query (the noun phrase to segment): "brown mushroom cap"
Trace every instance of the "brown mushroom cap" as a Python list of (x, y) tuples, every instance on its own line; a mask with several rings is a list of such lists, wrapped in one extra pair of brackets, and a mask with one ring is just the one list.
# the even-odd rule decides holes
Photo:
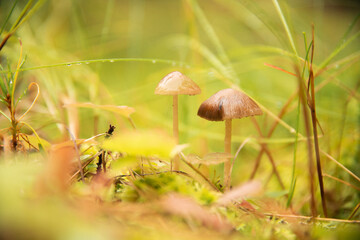
[(155, 94), (164, 95), (178, 95), (182, 94), (185, 95), (193, 95), (200, 94), (201, 90), (198, 85), (189, 78), (181, 73), (177, 71), (170, 73), (163, 78), (159, 83), (155, 90)]
[(233, 89), (223, 89), (213, 95), (205, 101), (200, 106), (197, 114), (201, 117), (211, 121), (221, 121), (231, 119), (247, 117), (257, 115), (261, 115), (263, 112), (255, 102), (244, 93)]

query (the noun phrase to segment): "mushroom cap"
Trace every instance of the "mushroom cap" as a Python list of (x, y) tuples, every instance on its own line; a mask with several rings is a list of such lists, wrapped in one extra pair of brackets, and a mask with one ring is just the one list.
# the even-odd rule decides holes
[(224, 89), (219, 91), (203, 102), (199, 108), (197, 115), (208, 120), (213, 121), (221, 121), (231, 119), (247, 117), (257, 115), (261, 115), (263, 112), (255, 102), (249, 97), (245, 93), (232, 89)]
[(201, 90), (198, 85), (189, 78), (181, 73), (177, 71), (173, 72), (172, 72), (167, 75), (160, 81), (155, 90), (155, 94), (162, 95), (181, 95), (179, 94), (188, 95), (193, 95), (200, 94)]

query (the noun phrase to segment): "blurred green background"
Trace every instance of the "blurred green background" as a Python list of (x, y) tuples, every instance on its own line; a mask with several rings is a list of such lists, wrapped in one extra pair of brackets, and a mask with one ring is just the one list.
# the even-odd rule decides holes
[[(87, 138), (107, 130), (109, 124), (115, 125), (118, 132), (131, 127), (127, 120), (102, 110), (63, 108), (64, 104), (79, 102), (91, 102), (95, 104), (128, 105), (137, 111), (131, 116), (139, 129), (160, 128), (172, 134), (172, 108), (171, 97), (154, 95), (154, 90), (160, 80), (171, 71), (180, 71), (195, 81), (202, 89), (202, 94), (195, 96), (179, 96), (180, 143), (191, 143), (187, 152), (202, 156), (208, 152), (223, 152), (224, 123), (206, 121), (196, 115), (198, 108), (203, 101), (219, 90), (230, 87), (238, 87), (261, 104), (267, 113), (256, 118), (265, 136), (275, 120), (269, 113), (277, 114), (297, 88), (296, 77), (265, 65), (270, 64), (294, 73), (294, 61), (289, 40), (278, 13), (272, 1), (264, 0), (253, 1), (249, 0), (128, 0), (61, 0), (48, 0), (42, 5), (8, 42), (1, 53), (1, 61), (10, 63), (15, 68), (20, 49), (17, 37), (22, 40), (24, 53), (27, 57), (21, 77), (22, 90), (31, 80), (40, 83), (42, 96), (27, 119), (37, 130), (42, 137), (50, 141), (57, 141), (67, 134), (63, 124), (67, 126), (80, 138)], [(316, 73), (320, 66), (329, 67), (315, 79), (316, 86), (321, 87), (316, 94), (318, 120), (324, 132), (320, 139), (320, 148), (335, 157), (359, 175), (359, 130), (360, 126), (359, 99), (360, 64), (359, 23), (355, 22), (347, 36), (347, 31), (360, 12), (360, 5), (358, 1), (295, 0), (291, 1), (279, 1), (291, 31), (299, 57), (305, 58), (304, 32), (309, 45), (311, 38), (311, 23), (315, 29), (315, 44), (314, 67)], [(279, 125), (271, 138), (265, 138), (277, 164), (286, 186), (290, 184), (294, 145), (294, 134), (288, 128), (295, 128), (297, 119), (297, 101), (295, 97), (283, 119), (285, 125)], [(252, 139), (244, 148), (236, 161), (233, 177), (235, 185), (248, 179), (260, 146), (256, 129), (250, 119), (233, 120), (233, 153), (247, 137)], [(307, 158), (304, 141), (299, 142), (297, 173), (301, 182), (306, 180)], [(263, 158), (257, 178), (266, 182), (272, 172), (267, 160)], [(1, 0), (0, 5), (0, 20), (4, 21), (14, 2)], [(5, 29), (4, 34), (20, 13), (27, 1), (19, 1)], [(338, 175), (350, 181), (349, 177), (324, 160), (325, 172)], [(339, 189), (342, 185), (327, 179), (326, 186)], [(20, 108), (26, 109), (33, 99), (31, 93)], [(76, 64), (55, 67), (51, 65), (75, 61), (81, 61)], [(273, 177), (269, 189), (280, 189)], [(297, 191), (307, 191), (305, 182)], [(343, 189), (347, 196), (353, 193), (351, 189)], [(326, 61), (339, 47), (343, 49)], [(91, 63), (85, 60), (104, 59)], [(305, 133), (301, 122), (300, 133)], [(1, 126), (5, 127), (6, 123), (2, 119)], [(118, 58), (130, 58), (122, 62)], [(349, 44), (343, 45), (354, 36)], [(342, 197), (333, 201), (343, 201)], [(33, 71), (28, 68), (39, 67)]]
[[(300, 119), (299, 133), (305, 137), (303, 115), (297, 113), (297, 79), (292, 75), (269, 66), (269, 64), (294, 73), (294, 52), (276, 6), (277, 1), (258, 0), (47, 0), (42, 3), (8, 41), (0, 53), (0, 64), (6, 68), (7, 63), (14, 72), (20, 53), (20, 38), (26, 61), (20, 74), (16, 95), (20, 95), (31, 82), (36, 81), (41, 89), (41, 96), (24, 120), (33, 126), (41, 137), (53, 143), (69, 139), (67, 128), (78, 138), (87, 138), (106, 131), (111, 123), (116, 126), (115, 134), (132, 128), (127, 119), (99, 109), (63, 107), (67, 104), (89, 102), (100, 105), (126, 105), (136, 110), (132, 117), (138, 129), (160, 129), (172, 135), (172, 100), (170, 96), (155, 95), (154, 91), (159, 81), (171, 71), (180, 71), (195, 81), (203, 91), (199, 96), (179, 96), (179, 113), (180, 143), (190, 143), (184, 153), (202, 156), (208, 153), (223, 152), (224, 122), (208, 122), (197, 116), (197, 110), (201, 103), (217, 91), (231, 87), (241, 89), (260, 104), (265, 114), (256, 118), (263, 136), (267, 135), (279, 112), (294, 95), (284, 116), (271, 137), (260, 137), (250, 118), (233, 120), (233, 155), (244, 141), (249, 139), (235, 161), (232, 177), (234, 187), (248, 180), (263, 142), (267, 143), (285, 186), (284, 192), (273, 174), (267, 156), (263, 156), (256, 178), (264, 185), (264, 194), (259, 202), (267, 209), (282, 212), (287, 200), (282, 197), (290, 187), (294, 155), (297, 159), (295, 173), (297, 180), (293, 201), (294, 212), (310, 216), (307, 151), (305, 138), (299, 138), (298, 151), (294, 154), (296, 119)], [(47, 193), (41, 193), (41, 184), (53, 177), (39, 155), (4, 155), (1, 151), (0, 182), (0, 239), (107, 239), (116, 238), (139, 239), (166, 239), (170, 236), (175, 239), (224, 239), (224, 235), (215, 230), (203, 229), (196, 231), (193, 222), (175, 221), (163, 212), (157, 204), (112, 202), (101, 206), (95, 201), (93, 185), (76, 182), (64, 196), (57, 193), (56, 186)], [(291, 0), (279, 2), (293, 39), (301, 68), (306, 54), (304, 35), (307, 47), (311, 41), (312, 23), (315, 31), (314, 62), (317, 116), (323, 132), (319, 131), (320, 149), (335, 158), (358, 176), (360, 175), (360, 114), (359, 110), (360, 60), (360, 2), (356, 0)], [(278, 236), (290, 239), (312, 236), (318, 239), (357, 238), (354, 229), (331, 223), (318, 224), (319, 229), (313, 231), (302, 224), (289, 225), (279, 224), (269, 219), (248, 221), (234, 209), (223, 210), (219, 208), (217, 213), (237, 223), (236, 227), (240, 234), (230, 236), (237, 239), (257, 236), (263, 239)], [(348, 218), (360, 199), (359, 191), (331, 178), (324, 177), (329, 216), (339, 218)], [(3, 30), (1, 40), (5, 37), (28, 1), (0, 0), (0, 24)], [(322, 154), (323, 172), (357, 186), (357, 182)], [(201, 189), (211, 201), (217, 198), (218, 194), (201, 188), (197, 182), (190, 186), (185, 180), (180, 184), (169, 177), (176, 188), (194, 191)], [(17, 111), (19, 115), (28, 109), (37, 92), (32, 88), (19, 104)], [(222, 177), (222, 165), (203, 170), (213, 180)], [(0, 128), (9, 128), (8, 121), (1, 115)], [(321, 208), (318, 187), (315, 183), (319, 213)], [(9, 22), (4, 21), (17, 1)], [(337, 228), (341, 230), (334, 234), (328, 229)], [(61, 169), (54, 170), (61, 175)], [(359, 219), (359, 212), (353, 218)], [(1, 110), (8, 113), (2, 105)]]

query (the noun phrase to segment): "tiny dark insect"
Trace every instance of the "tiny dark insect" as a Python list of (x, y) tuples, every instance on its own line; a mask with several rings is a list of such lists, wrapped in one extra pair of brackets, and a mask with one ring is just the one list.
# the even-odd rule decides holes
[(116, 127), (111, 125), (110, 123), (109, 128), (110, 129), (106, 132), (109, 137), (110, 134), (111, 136), (114, 131)]

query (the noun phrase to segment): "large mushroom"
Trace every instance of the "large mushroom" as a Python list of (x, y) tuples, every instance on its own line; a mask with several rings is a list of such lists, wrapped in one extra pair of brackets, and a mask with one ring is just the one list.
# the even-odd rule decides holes
[[(249, 97), (245, 93), (232, 89), (224, 89), (219, 91), (213, 95), (205, 101), (200, 106), (197, 114), (201, 117), (211, 121), (225, 121), (225, 153), (231, 153), (231, 139), (232, 119), (241, 118), (258, 115), (261, 115), (263, 112), (255, 102)], [(226, 161), (224, 167), (224, 181), (225, 189), (229, 189), (231, 180), (231, 161)]]
[[(188, 77), (178, 71), (174, 71), (165, 76), (158, 84), (155, 90), (155, 94), (162, 95), (173, 95), (173, 134), (177, 144), (179, 143), (178, 115), (178, 95), (196, 95), (201, 93), (201, 90), (198, 85), (194, 82)], [(175, 156), (174, 161), (174, 170), (179, 170), (179, 158)]]

